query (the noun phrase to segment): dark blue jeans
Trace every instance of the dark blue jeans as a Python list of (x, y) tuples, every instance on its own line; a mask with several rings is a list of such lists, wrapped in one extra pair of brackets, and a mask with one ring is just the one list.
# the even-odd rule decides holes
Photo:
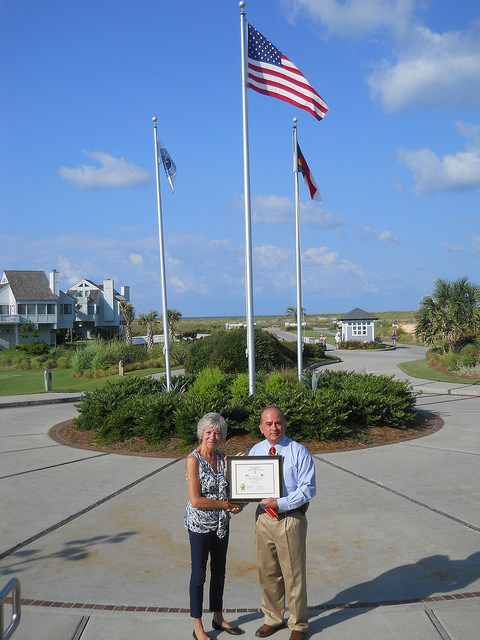
[(194, 618), (201, 618), (203, 610), (203, 593), (206, 576), (206, 568), (208, 559), (210, 555), (210, 571), (211, 569), (209, 596), (209, 605), (210, 611), (221, 611), (223, 607), (223, 596), (225, 577), (227, 551), (229, 534), (220, 539), (215, 532), (203, 533), (194, 533), (189, 530), (191, 554), (190, 604), (190, 615)]

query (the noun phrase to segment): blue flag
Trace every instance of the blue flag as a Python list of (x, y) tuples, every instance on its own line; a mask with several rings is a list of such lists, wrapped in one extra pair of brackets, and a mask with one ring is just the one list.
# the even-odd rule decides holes
[(174, 189), (173, 183), (175, 179), (176, 175), (176, 166), (165, 147), (157, 135), (158, 154), (161, 158), (165, 171), (168, 180), (173, 193)]

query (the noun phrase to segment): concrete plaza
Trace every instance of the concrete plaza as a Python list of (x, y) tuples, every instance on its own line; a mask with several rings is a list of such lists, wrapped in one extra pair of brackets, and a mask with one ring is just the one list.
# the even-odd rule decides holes
[[(183, 524), (186, 490), (183, 460), (109, 454), (63, 446), (49, 437), (49, 428), (77, 415), (68, 393), (0, 398), (0, 474), (1, 484), (0, 587), (14, 576), (21, 580), (22, 618), (13, 640), (170, 638), (191, 637), (193, 626), (188, 613), (189, 547)], [(478, 471), (480, 451), (480, 388), (470, 385), (448, 385), (411, 378), (410, 382), (419, 394), (417, 406), (444, 421), (441, 429), (428, 436), (388, 446), (314, 456), (317, 473), (317, 494), (308, 513), (310, 636), (334, 640), (349, 638), (388, 640), (433, 639), (471, 640), (478, 638), (480, 618), (480, 477)], [(253, 507), (232, 519), (225, 599), (226, 618), (239, 624), (250, 638), (262, 621), (254, 548)], [(407, 378), (395, 364), (423, 357), (423, 348), (399, 346), (394, 352), (341, 352), (342, 363), (331, 366)], [(205, 628), (214, 639), (221, 633), (210, 629), (211, 614), (204, 614)], [(274, 638), (286, 640), (290, 631), (282, 629)]]

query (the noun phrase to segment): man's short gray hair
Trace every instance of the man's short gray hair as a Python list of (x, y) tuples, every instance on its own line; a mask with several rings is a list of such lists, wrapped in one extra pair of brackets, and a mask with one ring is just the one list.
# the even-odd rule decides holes
[(227, 435), (227, 424), (224, 418), (219, 413), (211, 412), (204, 415), (199, 421), (197, 425), (197, 435), (200, 442), (203, 438), (204, 431), (207, 429), (215, 428), (219, 430), (221, 438), (221, 442), (225, 440)]

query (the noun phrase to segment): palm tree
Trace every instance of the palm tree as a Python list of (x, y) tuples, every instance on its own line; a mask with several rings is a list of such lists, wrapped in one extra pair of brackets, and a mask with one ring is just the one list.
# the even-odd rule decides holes
[(142, 313), (138, 317), (138, 323), (141, 328), (146, 327), (147, 339), (147, 347), (149, 350), (153, 348), (154, 343), (153, 339), (154, 335), (154, 330), (157, 325), (158, 321), (158, 314), (156, 310), (152, 310), (146, 314)]
[(135, 312), (133, 304), (127, 301), (120, 303), (120, 310), (122, 315), (124, 319), (125, 333), (125, 340), (127, 344), (132, 345), (132, 323), (135, 317)]
[(462, 277), (453, 282), (439, 279), (435, 283), (432, 295), (423, 297), (417, 312), (417, 323), (416, 336), (427, 345), (432, 345), (440, 341), (444, 341), (444, 350), (458, 352), (470, 338), (477, 335), (480, 329), (480, 287), (469, 282), (467, 277)]
[[(296, 305), (295, 307), (290, 306), (289, 308), (288, 306), (285, 312), (285, 317), (292, 317), (294, 322), (294, 323), (298, 323), (297, 313), (297, 309)], [(303, 307), (302, 306), (301, 311), (302, 315), (305, 314), (305, 308)]]
[(182, 314), (179, 310), (175, 309), (167, 309), (167, 321), (169, 333), (169, 339), (173, 341), (174, 335), (174, 330), (175, 324), (182, 318)]

